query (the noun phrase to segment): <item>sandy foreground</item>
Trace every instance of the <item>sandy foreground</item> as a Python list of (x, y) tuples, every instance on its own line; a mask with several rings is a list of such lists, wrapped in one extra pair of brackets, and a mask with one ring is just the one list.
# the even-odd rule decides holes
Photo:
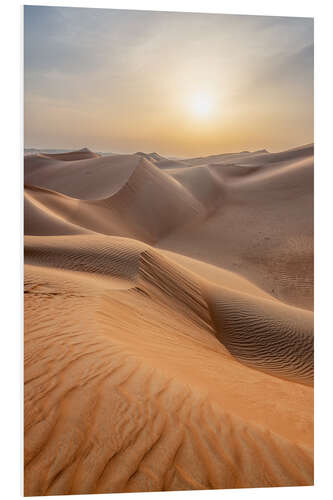
[(86, 149), (66, 154), (34, 154), (25, 156), (25, 370), (25, 453), (25, 496), (44, 495), (306, 485), (313, 485), (313, 144), (279, 153), (247, 152), (171, 161), (155, 153), (101, 156)]

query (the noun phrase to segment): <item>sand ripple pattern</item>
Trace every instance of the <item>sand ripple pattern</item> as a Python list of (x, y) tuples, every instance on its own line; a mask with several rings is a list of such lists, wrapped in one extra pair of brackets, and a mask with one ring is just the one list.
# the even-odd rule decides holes
[(313, 384), (313, 314), (308, 311), (291, 307), (279, 302), (260, 298), (254, 298), (249, 295), (229, 290), (225, 290), (211, 287), (208, 292), (208, 302), (216, 329), (216, 336), (230, 352), (240, 361), (254, 368), (301, 383)]
[(170, 260), (148, 246), (123, 238), (97, 236), (49, 237), (46, 244), (41, 237), (30, 237), (26, 239), (25, 255), (26, 263), (30, 264), (55, 267), (97, 275), (115, 277), (135, 282), (138, 290), (159, 301), (173, 299), (173, 306), (215, 335), (234, 357), (243, 363), (271, 374), (306, 384), (313, 384), (313, 313), (286, 305), (276, 300), (269, 300), (219, 286), (215, 286)]
[[(272, 398), (275, 391), (289, 400), (287, 382), (273, 383), (258, 372), (247, 390), (244, 381), (254, 375), (235, 368), (235, 363), (218, 351), (218, 346), (214, 347), (214, 337), (193, 319), (180, 312), (171, 296), (163, 301), (135, 290), (85, 296), (85, 287), (81, 287), (81, 296), (68, 288), (65, 294), (63, 284), (50, 274), (48, 286), (33, 289), (26, 297), (25, 344), (25, 495), (75, 494), (227, 488), (312, 484), (312, 459), (310, 446), (300, 441), (296, 447), (290, 438), (266, 427), (262, 418), (260, 424), (245, 418), (249, 402), (242, 411), (234, 391), (227, 389), (234, 372), (249, 397), (253, 386), (262, 385), (263, 397), (267, 383)], [(295, 389), (293, 399), (299, 401), (301, 415), (308, 397), (308, 391)], [(221, 375), (217, 376), (220, 363), (227, 383), (221, 386)], [(272, 410), (270, 423), (278, 429), (279, 422), (274, 424), (276, 410)], [(292, 432), (297, 433), (293, 417), (288, 421)], [(30, 266), (31, 272), (27, 285), (30, 290), (34, 266)]]
[(116, 277), (133, 280), (138, 273), (140, 254), (148, 247), (143, 243), (123, 238), (119, 238), (115, 237), (111, 238), (101, 235), (79, 236), (74, 237), (49, 237), (46, 243), (43, 238), (31, 236), (25, 238), (25, 262), (32, 265), (51, 267), (87, 273), (96, 275)]

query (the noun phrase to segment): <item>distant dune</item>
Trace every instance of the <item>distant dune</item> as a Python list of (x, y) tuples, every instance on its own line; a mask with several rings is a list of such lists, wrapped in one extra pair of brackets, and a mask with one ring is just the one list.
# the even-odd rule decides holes
[(25, 495), (46, 495), (307, 485), (313, 485), (313, 144), (278, 153), (265, 151), (232, 153), (189, 159), (167, 159), (155, 152), (102, 156), (87, 149), (72, 152), (28, 154), (25, 159)]
[(83, 148), (81, 149), (76, 151), (61, 153), (50, 153), (48, 154), (44, 153), (44, 155), (49, 157), (50, 158), (58, 159), (59, 160), (66, 161), (81, 160), (91, 158), (96, 158), (100, 156), (96, 153), (91, 152), (88, 148)]
[(35, 154), (44, 156), (65, 161), (78, 160), (97, 157), (101, 155), (99, 153), (95, 153), (91, 151), (86, 147), (79, 150), (74, 151), (50, 149), (41, 150), (34, 148), (25, 148), (24, 151), (25, 155)]

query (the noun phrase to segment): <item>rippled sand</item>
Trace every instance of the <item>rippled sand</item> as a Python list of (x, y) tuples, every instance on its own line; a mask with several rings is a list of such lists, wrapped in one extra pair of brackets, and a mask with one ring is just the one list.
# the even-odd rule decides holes
[(25, 495), (40, 495), (304, 485), (313, 485), (313, 145), (278, 153), (256, 152), (172, 161), (155, 154), (100, 156), (86, 149), (58, 155), (35, 154), (25, 157)]

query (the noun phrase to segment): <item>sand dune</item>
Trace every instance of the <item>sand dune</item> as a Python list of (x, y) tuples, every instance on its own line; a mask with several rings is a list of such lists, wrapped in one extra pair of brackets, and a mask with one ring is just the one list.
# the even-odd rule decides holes
[(269, 153), (265, 151), (263, 153), (258, 154), (254, 154), (253, 156), (246, 158), (246, 163), (251, 164), (255, 163), (256, 164), (267, 165), (282, 162), (290, 161), (294, 161), (298, 159), (302, 159), (314, 155), (314, 144), (308, 144), (308, 145), (302, 146), (285, 151), (280, 152), (276, 153)]
[(149, 161), (155, 164), (158, 168), (163, 169), (176, 168), (186, 166), (186, 165), (182, 160), (176, 159), (171, 159), (163, 157), (157, 153), (156, 152), (148, 153), (140, 152), (135, 153), (135, 154), (142, 158), (144, 158)]
[(122, 189), (110, 198), (91, 202), (90, 205), (106, 212), (114, 214), (117, 219), (122, 222), (131, 236), (147, 242), (155, 242), (162, 237), (168, 234), (178, 226), (182, 226), (203, 212), (203, 208), (199, 201), (179, 183), (172, 178), (144, 159), (135, 169)]
[(217, 176), (205, 166), (201, 167), (183, 168), (169, 170), (168, 173), (190, 191), (203, 205), (209, 212), (215, 208), (223, 202), (223, 193), (224, 189), (223, 184)]
[(188, 159), (183, 159), (182, 163), (192, 166), (198, 165), (217, 164), (235, 164), (266, 165), (273, 163), (298, 159), (313, 155), (314, 151), (314, 144), (309, 144), (307, 145), (301, 146), (285, 151), (275, 153), (271, 153), (264, 149), (252, 152), (246, 151), (238, 153), (230, 153), (205, 157), (192, 158)]
[(83, 148), (81, 149), (76, 151), (63, 153), (43, 153), (44, 156), (55, 159), (65, 161), (81, 160), (91, 158), (98, 158), (100, 155), (91, 151), (87, 148)]
[(307, 158), (282, 165), (268, 166), (266, 171), (260, 169), (241, 176), (227, 176), (228, 166), (214, 166), (213, 170), (223, 183), (223, 200), (213, 214), (203, 222), (182, 229), (159, 241), (158, 246), (241, 274), (277, 298), (289, 304), (308, 309), (313, 309), (313, 155)]
[(313, 484), (313, 201), (313, 145), (280, 153), (248, 152), (182, 160), (169, 160), (156, 153), (105, 156), (77, 157), (77, 152), (65, 155), (32, 155), (25, 157), (25, 461), (25, 495), (39, 495), (303, 485)]
[(84, 235), (73, 237), (51, 237), (46, 240), (40, 237), (28, 236), (25, 239), (25, 262), (33, 265), (63, 269), (87, 273), (93, 273), (94, 275), (109, 276), (121, 278), (128, 280), (132, 279), (136, 276), (139, 264), (140, 255), (148, 247), (143, 243), (130, 239), (115, 237), (110, 238), (102, 235)]
[(252, 298), (249, 294), (222, 289), (215, 287), (208, 291), (208, 302), (216, 330), (217, 337), (223, 344), (238, 360), (257, 369), (295, 381), (309, 384), (313, 384), (313, 316), (311, 312), (289, 306), (267, 299)]
[(40, 203), (38, 200), (39, 196), (34, 196), (35, 192), (39, 192), (39, 189), (26, 187), (24, 194), (24, 231), (26, 235), (57, 235), (80, 234), (88, 233), (89, 231), (84, 228), (68, 222), (66, 219), (62, 218), (60, 214), (53, 210), (44, 203)]
[(77, 237), (50, 238), (44, 243), (43, 238), (31, 237), (26, 239), (25, 252), (25, 259), (27, 263), (116, 277), (137, 282), (141, 288), (150, 298), (159, 297), (159, 302), (172, 297), (174, 310), (180, 309), (183, 314), (212, 332), (236, 359), (267, 372), (293, 380), (311, 384), (313, 377), (313, 315), (309, 312), (285, 305), (269, 298), (250, 295), (241, 290), (231, 290), (226, 281), (222, 286), (212, 285), (192, 271), (188, 272), (184, 267), (148, 247), (126, 239), (98, 236), (79, 236)]
[(187, 165), (194, 166), (211, 164), (220, 163), (231, 163), (237, 161), (243, 161), (248, 158), (252, 157), (256, 157), (264, 153), (268, 153), (264, 148), (263, 150), (251, 152), (247, 151), (232, 153), (225, 153), (216, 155), (212, 155), (205, 157), (200, 157), (184, 159), (181, 161)]
[(49, 157), (39, 156), (25, 158), (25, 182), (32, 185), (46, 188), (60, 192), (69, 196), (81, 199), (94, 199), (103, 198), (111, 195), (119, 189), (125, 183), (140, 161), (140, 158), (133, 155), (118, 155), (84, 159), (79, 161), (74, 159), (66, 162)]
[[(183, 225), (204, 213), (205, 209), (198, 200), (178, 182), (161, 171), (151, 163), (144, 159), (135, 159), (131, 157), (127, 163), (122, 164), (126, 159), (122, 158), (119, 166), (115, 157), (111, 158), (106, 157), (96, 160), (88, 160), (96, 170), (94, 177), (96, 183), (86, 181), (87, 168), (93, 168), (85, 160), (78, 162), (80, 168), (72, 172), (74, 166), (70, 165), (70, 173), (64, 176), (64, 167), (57, 164), (43, 167), (43, 172), (26, 178), (31, 181), (36, 180), (41, 184), (48, 184), (52, 189), (45, 189), (30, 186), (30, 192), (34, 190), (34, 196), (36, 200), (70, 223), (84, 228), (90, 231), (96, 231), (100, 233), (133, 237), (151, 243), (168, 234), (177, 227)], [(70, 196), (66, 196), (54, 191), (55, 187), (60, 190), (59, 183), (62, 191), (72, 192)], [(74, 189), (70, 188), (70, 182), (73, 176), (78, 178)], [(106, 177), (112, 183), (107, 193), (105, 182)], [(100, 197), (92, 200), (93, 195), (97, 196), (97, 189)], [(102, 198), (101, 187), (106, 197)], [(78, 195), (82, 198), (74, 198), (74, 194)], [(46, 172), (54, 169), (51, 175)]]

